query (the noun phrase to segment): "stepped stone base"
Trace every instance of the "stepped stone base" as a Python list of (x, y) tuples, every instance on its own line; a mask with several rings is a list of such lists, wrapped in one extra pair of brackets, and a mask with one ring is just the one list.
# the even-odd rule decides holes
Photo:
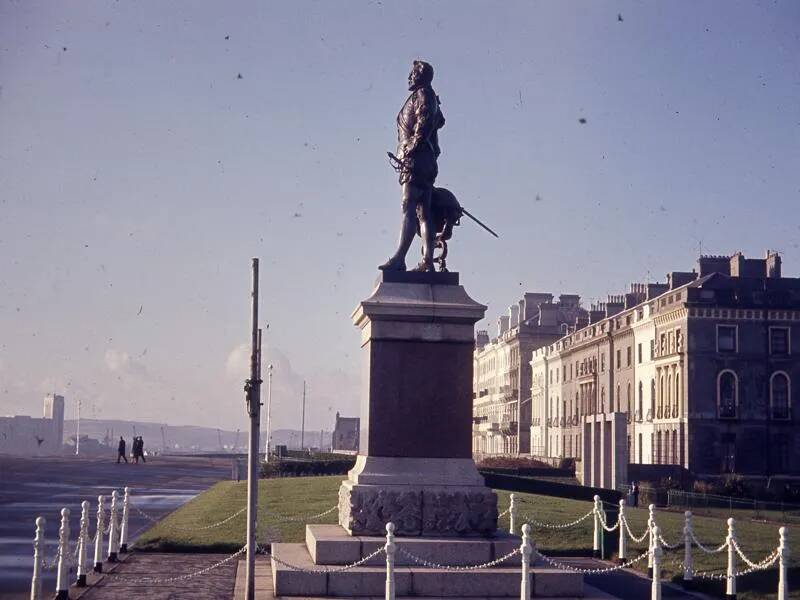
[[(520, 557), (516, 556), (499, 566), (472, 571), (451, 571), (419, 566), (400, 552), (396, 552), (395, 583), (397, 596), (437, 598), (470, 597), (493, 598), (520, 596)], [(383, 597), (385, 590), (385, 556), (381, 555), (361, 566), (339, 573), (311, 573), (298, 571), (272, 560), (275, 597)], [(274, 543), (271, 548), (274, 557), (301, 568), (312, 570), (321, 566), (351, 564), (372, 553), (386, 542), (379, 536), (350, 536), (341, 527), (334, 525), (306, 525), (306, 544)], [(520, 543), (519, 537), (499, 533), (496, 537), (455, 539), (444, 537), (433, 538), (421, 537), (395, 539), (399, 547), (421, 558), (441, 564), (464, 565), (488, 562), (518, 547)], [(547, 568), (533, 567), (531, 573), (533, 596), (543, 598), (574, 598), (583, 596), (583, 578), (582, 574)]]

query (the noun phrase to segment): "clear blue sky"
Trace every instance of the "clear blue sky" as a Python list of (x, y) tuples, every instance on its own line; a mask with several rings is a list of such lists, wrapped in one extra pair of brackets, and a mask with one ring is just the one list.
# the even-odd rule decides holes
[(800, 2), (197, 2), (3, 2), (0, 15), (0, 413), (39, 413), (42, 394), (53, 390), (84, 399), (85, 415), (233, 427), (244, 424), (242, 382), (246, 361), (250, 256), (261, 256), (267, 358), (275, 363), (275, 425), (299, 426), (302, 379), (309, 379), (309, 428), (331, 427), (334, 412), (357, 413), (359, 387), (359, 338), (349, 313), (370, 291), (377, 267), (393, 251), (399, 222), (399, 188), (384, 155), (396, 145), (394, 117), (405, 98), (408, 67), (417, 56), (432, 62), (447, 123), (441, 134), (440, 184), (453, 190), (464, 205), (502, 234), (497, 241), (466, 221), (456, 232), (450, 263), (474, 298), (488, 304), (491, 321), (526, 290), (581, 294), (586, 301), (622, 291), (628, 283), (691, 267), (698, 252), (761, 254), (767, 247), (783, 252), (786, 275), (800, 273), (800, 101)]

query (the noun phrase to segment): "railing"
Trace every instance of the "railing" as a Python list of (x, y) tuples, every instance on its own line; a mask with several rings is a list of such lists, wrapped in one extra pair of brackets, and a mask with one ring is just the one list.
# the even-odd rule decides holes
[[(69, 508), (62, 508), (58, 544), (55, 556), (50, 560), (46, 557), (44, 530), (46, 519), (42, 515), (35, 519), (34, 556), (30, 599), (43, 600), (43, 571), (56, 570), (56, 599), (67, 599), (70, 585), (69, 578), (74, 571), (76, 587), (87, 586), (87, 573), (90, 568), (88, 552), (92, 549), (94, 558), (93, 570), (97, 573), (103, 573), (105, 563), (117, 563), (121, 555), (129, 552), (129, 541), (141, 530), (160, 520), (143, 511), (133, 504), (130, 488), (125, 487), (121, 502), (116, 490), (111, 491), (111, 502), (106, 525), (105, 495), (98, 496), (94, 535), (90, 535), (90, 504), (87, 500), (81, 503), (80, 529), (73, 545), (70, 541)], [(152, 583), (179, 581), (201, 575), (228, 562), (244, 552), (244, 547), (226, 558), (197, 572), (179, 576), (159, 579), (150, 577), (135, 579), (129, 582)], [(243, 507), (217, 522), (203, 525), (197, 524), (187, 528), (175, 527), (192, 532), (217, 528), (244, 515), (247, 507)], [(288, 516), (270, 514), (269, 520), (277, 522), (312, 521), (338, 510), (338, 504), (316, 515)], [(129, 532), (129, 518), (132, 509), (149, 521), (146, 526), (133, 534)], [(242, 529), (245, 523), (242, 517)]]
[(666, 490), (667, 506), (672, 509), (691, 510), (696, 514), (722, 515), (730, 515), (734, 510), (738, 513), (752, 513), (751, 518), (772, 521), (800, 523), (800, 504), (733, 497), (676, 490)]
[[(657, 523), (655, 504), (648, 505), (649, 516), (646, 528), (640, 535), (634, 533), (628, 521), (625, 500), (620, 500), (617, 520), (613, 525), (609, 524), (600, 497), (595, 495), (593, 508), (585, 514), (570, 522), (558, 523), (540, 522), (528, 515), (521, 515), (515, 494), (511, 494), (509, 508), (503, 514), (509, 513), (509, 533), (515, 534), (521, 516), (524, 523), (523, 530), (528, 536), (530, 530), (524, 531), (530, 524), (543, 529), (566, 530), (577, 526), (591, 517), (593, 521), (593, 554), (599, 556), (603, 532), (618, 532), (618, 566), (596, 569), (578, 569), (537, 553), (539, 557), (552, 566), (594, 574), (601, 574), (625, 568), (647, 558), (651, 581), (651, 600), (661, 600), (662, 572), (665, 555), (669, 552), (682, 550), (682, 558), (675, 558), (672, 562), (680, 567), (686, 585), (695, 578), (726, 581), (726, 598), (736, 597), (737, 579), (757, 571), (764, 571), (778, 564), (778, 579), (777, 586), (778, 600), (789, 600), (788, 577), (789, 558), (788, 531), (786, 527), (779, 527), (777, 547), (760, 560), (750, 560), (742, 549), (736, 531), (735, 521), (732, 517), (727, 520), (727, 534), (722, 544), (716, 547), (707, 547), (695, 535), (693, 527), (693, 514), (687, 510), (684, 514), (684, 525), (681, 537), (672, 544), (667, 541)], [(693, 568), (693, 551), (695, 547), (704, 553), (715, 554), (727, 551), (727, 566), (724, 574), (711, 571), (700, 571)], [(648, 550), (632, 558), (628, 555), (628, 539), (636, 543), (648, 542)], [(738, 568), (738, 559), (744, 562), (745, 568)]]

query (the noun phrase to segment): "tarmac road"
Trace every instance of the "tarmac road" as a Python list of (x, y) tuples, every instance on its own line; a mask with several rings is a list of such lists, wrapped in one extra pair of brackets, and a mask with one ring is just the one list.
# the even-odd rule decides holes
[[(106, 458), (66, 456), (28, 458), (0, 455), (0, 598), (25, 597), (20, 593), (29, 593), (33, 559), (32, 548), (36, 517), (41, 515), (47, 519), (45, 532), (47, 560), (51, 560), (56, 551), (61, 507), (70, 508), (71, 541), (75, 539), (79, 524), (82, 500), (91, 501), (90, 535), (95, 531), (97, 495), (107, 495), (106, 512), (109, 508), (111, 491), (116, 488), (121, 497), (123, 487), (130, 486), (133, 504), (149, 515), (158, 518), (170, 512), (219, 480), (231, 478), (231, 459), (199, 457), (148, 457), (145, 464), (115, 464), (116, 457)], [(132, 538), (145, 529), (150, 521), (131, 509), (129, 523)], [(55, 588), (55, 572), (46, 573), (43, 589), (48, 596)]]

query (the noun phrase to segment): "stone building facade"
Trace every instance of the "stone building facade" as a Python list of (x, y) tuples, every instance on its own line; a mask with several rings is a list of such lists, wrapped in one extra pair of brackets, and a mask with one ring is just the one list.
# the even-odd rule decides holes
[(63, 449), (64, 415), (65, 408), (63, 395), (50, 394), (45, 397), (43, 405), (43, 418), (37, 418), (29, 416), (12, 416), (0, 417), (0, 454), (9, 454), (30, 456), (51, 455), (60, 454)]
[(544, 456), (583, 458), (582, 425), (590, 415), (612, 412), (624, 413), (627, 424), (627, 452), (630, 463), (678, 465), (700, 476), (733, 472), (750, 475), (800, 474), (800, 442), (793, 390), (800, 375), (800, 278), (782, 278), (780, 255), (768, 252), (765, 259), (748, 259), (739, 253), (729, 257), (700, 256), (695, 272), (670, 272), (666, 284), (634, 284), (629, 292), (589, 311), (589, 324), (532, 353), (532, 411), (531, 438), (534, 449), (541, 446)]
[(586, 311), (580, 307), (580, 299), (578, 295), (561, 294), (556, 302), (552, 294), (529, 292), (517, 303), (509, 307), (508, 314), (499, 317), (497, 337), (490, 339), (487, 330), (477, 332), (474, 356), (473, 387), (473, 454), (477, 456), (530, 454), (531, 450), (530, 441), (531, 408), (530, 390), (531, 386), (530, 357), (533, 351), (558, 339), (571, 327), (586, 320)]
[(360, 417), (341, 417), (337, 411), (334, 429), (332, 433), (332, 437), (331, 448), (332, 452), (356, 454), (359, 450), (360, 432)]

